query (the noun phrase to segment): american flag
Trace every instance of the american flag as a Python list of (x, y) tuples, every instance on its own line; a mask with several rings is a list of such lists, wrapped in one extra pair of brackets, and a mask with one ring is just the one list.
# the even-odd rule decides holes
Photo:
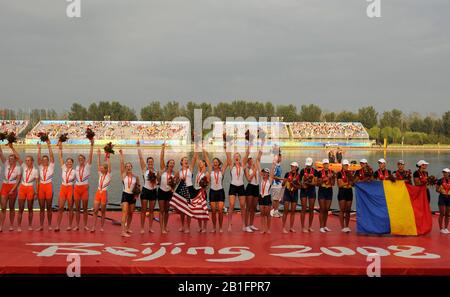
[(206, 194), (204, 190), (200, 190), (196, 197), (190, 200), (189, 192), (184, 181), (181, 181), (174, 193), (172, 198), (170, 202), (170, 205), (180, 212), (193, 218), (200, 220), (209, 220), (209, 216), (206, 199)]

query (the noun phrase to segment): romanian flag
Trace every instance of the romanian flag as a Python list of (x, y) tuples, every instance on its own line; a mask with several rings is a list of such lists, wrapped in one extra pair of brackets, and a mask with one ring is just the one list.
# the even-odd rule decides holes
[(427, 198), (426, 188), (409, 185), (402, 181), (390, 182), (392, 181), (374, 181), (372, 182), (360, 182), (355, 185), (356, 191), (357, 229), (357, 233), (374, 234), (413, 235), (421, 235), (430, 232), (432, 227), (432, 220), (430, 207)]

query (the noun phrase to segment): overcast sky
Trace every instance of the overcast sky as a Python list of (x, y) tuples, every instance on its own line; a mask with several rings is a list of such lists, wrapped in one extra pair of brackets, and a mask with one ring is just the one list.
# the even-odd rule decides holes
[(381, 0), (383, 16), (379, 19), (369, 19), (366, 14), (367, 0), (82, 0), (82, 19), (68, 19), (65, 13), (67, 2), (63, 0), (0, 0), (0, 107), (19, 108), (50, 107), (60, 111), (68, 109), (73, 101), (88, 105), (94, 101), (115, 99), (136, 109), (153, 100), (164, 102), (174, 100), (184, 103), (192, 99), (214, 103), (239, 99), (270, 101), (276, 104), (317, 104), (330, 111), (351, 110), (370, 104), (381, 110), (399, 108), (406, 112), (439, 113), (450, 109), (450, 0)]

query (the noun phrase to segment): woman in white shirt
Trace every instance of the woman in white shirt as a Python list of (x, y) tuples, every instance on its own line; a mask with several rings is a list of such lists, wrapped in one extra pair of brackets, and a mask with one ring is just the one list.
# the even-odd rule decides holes
[(47, 140), (49, 155), (41, 156), (41, 146), (42, 145), (38, 144), (38, 154), (37, 158), (40, 178), (39, 184), (38, 199), (40, 210), (40, 226), (35, 230), (39, 231), (43, 230), (43, 228), (45, 217), (45, 212), (47, 209), (47, 216), (48, 226), (49, 230), (52, 230), (51, 223), (52, 225), (52, 211), (53, 189), (53, 178), (55, 166), (55, 161), (53, 153), (51, 146), (50, 140)]
[(144, 160), (140, 146), (140, 143), (138, 139), (137, 143), (139, 160), (140, 161), (141, 173), (144, 181), (140, 197), (141, 203), (141, 235), (145, 232), (144, 228), (145, 224), (147, 209), (149, 213), (149, 232), (152, 233), (154, 232), (152, 228), (154, 217), (154, 210), (155, 206), (158, 196), (158, 185), (157, 176), (158, 174), (154, 167), (154, 160), (151, 156)]
[[(38, 170), (34, 166), (34, 160), (32, 156), (27, 156), (25, 159), (25, 165), (19, 157), (18, 161), (22, 168), (22, 180), (19, 189), (18, 197), (19, 203), (18, 219), (17, 223), (18, 223), (17, 231), (22, 232), (21, 228), (22, 218), (25, 206), (25, 202), (27, 202), (28, 212), (28, 221), (29, 225), (28, 230), (32, 231), (33, 212), (33, 208), (34, 200), (37, 196), (38, 191), (39, 187), (39, 177)], [(36, 186), (36, 191), (34, 187), (34, 186)]]
[(178, 173), (175, 173), (174, 169), (175, 165), (175, 161), (172, 159), (168, 160), (166, 164), (164, 159), (165, 155), (166, 143), (163, 143), (161, 148), (160, 159), (160, 171), (158, 176), (160, 185), (158, 189), (158, 203), (160, 211), (160, 221), (161, 233), (165, 234), (169, 232), (167, 225), (169, 217), (169, 205), (172, 198), (175, 187), (178, 182)]
[(6, 216), (6, 209), (9, 204), (10, 225), (9, 230), (13, 231), (14, 222), (15, 216), (15, 204), (17, 196), (17, 191), (21, 177), (21, 170), (20, 166), (17, 166), (17, 160), (19, 159), (19, 155), (14, 148), (12, 143), (8, 143), (8, 147), (12, 150), (13, 154), (9, 155), (7, 160), (0, 148), (0, 157), (5, 167), (4, 170), (4, 178), (0, 194), (1, 198), (0, 228), (0, 232), (2, 231), (4, 223)]
[(59, 208), (57, 222), (57, 227), (55, 228), (55, 232), (59, 232), (62, 219), (66, 202), (68, 203), (69, 226), (65, 229), (68, 231), (72, 230), (73, 216), (73, 187), (75, 180), (75, 171), (73, 167), (74, 161), (72, 158), (67, 158), (64, 162), (63, 155), (62, 143), (58, 141), (58, 152), (59, 160), (61, 168), (62, 181), (59, 194)]
[(98, 158), (97, 162), (98, 176), (98, 187), (95, 195), (94, 206), (94, 222), (90, 232), (95, 232), (96, 227), (97, 223), (99, 209), (101, 209), (101, 227), (100, 231), (103, 232), (104, 224), (106, 216), (106, 208), (108, 200), (108, 189), (110, 185), (111, 181), (111, 164), (109, 152), (105, 154), (105, 163), (101, 163), (101, 152), (99, 148), (97, 152)]
[(207, 152), (204, 150), (205, 160), (207, 164), (207, 168), (209, 168), (210, 184), (209, 199), (212, 213), (211, 216), (213, 227), (211, 232), (215, 233), (217, 230), (217, 218), (219, 225), (219, 232), (222, 233), (223, 231), (223, 212), (225, 197), (225, 192), (223, 186), (223, 178), (226, 170), (228, 166), (228, 163), (222, 166), (222, 161), (217, 158), (213, 158), (212, 163), (211, 163)]
[(121, 236), (125, 237), (129, 237), (132, 232), (130, 228), (131, 226), (133, 213), (135, 209), (136, 199), (137, 196), (140, 191), (140, 186), (139, 177), (133, 173), (133, 165), (129, 162), (125, 163), (123, 154), (123, 150), (119, 150), (120, 156), (120, 165), (123, 188), (121, 203), (122, 211), (122, 218), (121, 223), (122, 229)]

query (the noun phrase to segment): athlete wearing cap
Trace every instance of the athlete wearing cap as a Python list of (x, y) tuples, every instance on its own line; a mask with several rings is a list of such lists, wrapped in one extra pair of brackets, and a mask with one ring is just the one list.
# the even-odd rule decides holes
[(450, 232), (448, 229), (449, 222), (450, 204), (450, 169), (445, 167), (442, 171), (442, 177), (437, 182), (436, 186), (436, 190), (439, 194), (438, 204), (439, 210), (439, 216), (438, 221), (440, 229), (440, 233), (445, 234), (450, 234)]
[(283, 196), (283, 201), (284, 207), (282, 219), (282, 226), (283, 233), (289, 233), (286, 227), (286, 222), (289, 213), (290, 216), (290, 232), (296, 232), (294, 227), (295, 215), (296, 208), (298, 201), (298, 193), (300, 185), (300, 175), (298, 174), (298, 170), (299, 166), (297, 162), (292, 162), (290, 165), (290, 171), (286, 173), (283, 181), (283, 185), (285, 188)]
[(373, 180), (373, 172), (372, 168), (368, 165), (368, 161), (365, 159), (361, 159), (360, 162), (361, 169), (360, 169), (355, 172), (355, 182), (368, 182), (372, 180)]
[(335, 183), (335, 175), (333, 171), (329, 167), (329, 163), (330, 163), (328, 159), (324, 159), (322, 162), (323, 166), (322, 170), (316, 172), (317, 184), (319, 185), (318, 192), (318, 198), (320, 210), (319, 220), (320, 222), (320, 232), (324, 233), (331, 231), (327, 226), (328, 212), (330, 208), (332, 200), (333, 192), (333, 187)]
[(2, 231), (4, 223), (6, 216), (6, 210), (9, 205), (9, 209), (10, 225), (9, 230), (13, 231), (14, 222), (15, 216), (15, 204), (17, 196), (17, 191), (19, 183), (21, 179), (21, 171), (20, 166), (17, 166), (17, 160), (19, 159), (19, 155), (15, 149), (12, 143), (9, 143), (8, 146), (11, 150), (13, 154), (9, 155), (7, 160), (0, 148), (0, 158), (5, 166), (4, 169), (4, 177), (3, 182), (0, 193), (1, 199), (0, 227), (0, 232)]
[(353, 176), (349, 169), (349, 160), (344, 159), (342, 163), (342, 170), (337, 173), (337, 180), (339, 189), (338, 196), (339, 206), (340, 210), (339, 214), (339, 218), (342, 230), (341, 231), (345, 233), (351, 232), (351, 229), (349, 228), (350, 216), (351, 209), (353, 198), (353, 191), (352, 189), (354, 181), (352, 180)]
[(429, 163), (424, 160), (419, 160), (416, 164), (417, 169), (413, 174), (414, 185), (426, 187), (428, 201), (430, 202), (430, 192), (428, 188), (427, 189), (428, 176), (428, 172), (427, 170)]
[(381, 180), (379, 181), (387, 180), (391, 174), (391, 171), (386, 168), (386, 160), (382, 158), (378, 160), (378, 164), (379, 168), (374, 172), (373, 176), (375, 180)]
[(405, 183), (411, 184), (411, 178), (412, 174), (411, 170), (406, 170), (405, 167), (405, 161), (403, 160), (399, 160), (397, 163), (397, 170), (393, 172), (393, 174), (396, 180), (401, 180), (405, 181)]

